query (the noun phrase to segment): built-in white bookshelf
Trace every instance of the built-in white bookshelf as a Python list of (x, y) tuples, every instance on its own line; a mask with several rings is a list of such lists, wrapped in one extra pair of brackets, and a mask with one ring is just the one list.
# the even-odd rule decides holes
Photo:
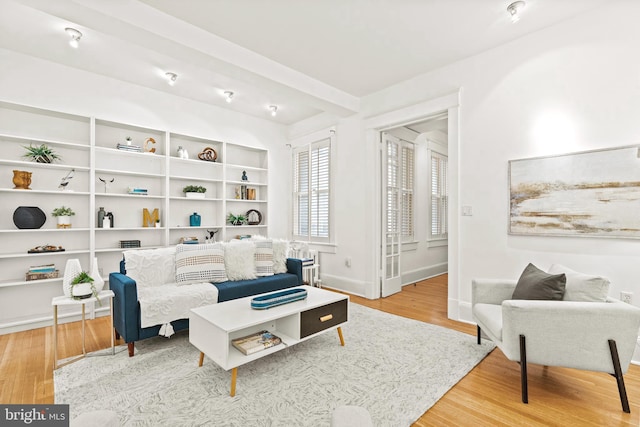
[[(49, 316), (51, 298), (61, 294), (64, 269), (67, 259), (79, 258), (83, 269), (89, 270), (92, 258), (96, 257), (104, 279), (108, 280), (109, 273), (118, 270), (123, 250), (119, 245), (121, 240), (139, 240), (142, 249), (177, 245), (183, 237), (196, 237), (201, 241), (214, 232), (216, 241), (232, 239), (238, 235), (268, 234), (268, 151), (264, 149), (142, 126), (70, 114), (0, 101), (0, 178), (0, 235), (3, 243), (0, 247), (0, 334), (13, 331), (15, 325), (27, 324)], [(18, 229), (13, 220), (14, 211), (20, 206), (38, 207), (46, 214), (46, 223), (39, 229)], [(25, 146), (44, 144), (52, 148), (61, 158), (53, 163), (36, 163), (24, 158)], [(31, 265), (54, 264), (59, 273), (59, 278), (27, 281), (25, 275)], [(245, 214), (250, 210), (259, 211), (263, 220), (258, 224), (235, 226), (226, 222), (228, 213)], [(74, 209), (71, 228), (58, 228), (52, 210), (63, 205)], [(14, 170), (31, 172), (30, 189), (15, 189), (12, 180)], [(96, 215), (100, 207), (114, 216), (113, 228), (99, 228)], [(182, 188), (189, 185), (203, 186), (207, 190), (203, 199), (186, 198)], [(31, 254), (27, 250), (44, 245), (62, 246), (65, 251)], [(157, 208), (159, 224), (143, 224), (143, 209), (153, 214)], [(189, 218), (194, 212), (201, 216), (201, 226), (190, 226)], [(58, 185), (73, 169), (73, 175), (64, 191)], [(117, 148), (118, 144), (141, 147), (141, 152)], [(130, 188), (146, 189), (146, 194), (130, 194)], [(179, 157), (178, 147), (188, 152), (188, 158)], [(28, 295), (29, 307), (24, 308), (24, 295)], [(241, 179), (244, 170), (249, 180)]]

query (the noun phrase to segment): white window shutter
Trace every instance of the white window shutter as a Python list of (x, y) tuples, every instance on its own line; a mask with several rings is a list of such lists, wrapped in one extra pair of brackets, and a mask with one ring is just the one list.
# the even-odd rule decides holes
[(309, 145), (294, 152), (294, 181), (293, 232), (294, 238), (305, 240), (329, 241), (330, 235), (330, 162), (331, 152), (330, 139), (325, 139)]

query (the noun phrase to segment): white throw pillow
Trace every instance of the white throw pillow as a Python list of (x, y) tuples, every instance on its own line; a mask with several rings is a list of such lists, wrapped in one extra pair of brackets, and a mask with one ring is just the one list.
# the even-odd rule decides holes
[(125, 263), (126, 275), (134, 279), (139, 287), (147, 287), (160, 286), (165, 284), (174, 282), (175, 278), (175, 253), (176, 249), (172, 247), (164, 248), (136, 250), (128, 250), (123, 252)]
[(202, 282), (209, 282), (220, 283), (228, 280), (225, 271), (225, 253), (223, 247), (219, 242), (212, 244), (181, 244), (177, 246), (175, 260), (176, 266), (175, 281), (180, 285)]
[(289, 241), (281, 239), (273, 239), (273, 270), (274, 274), (286, 273), (288, 271), (286, 263), (287, 257), (289, 250)]
[(589, 275), (577, 272), (559, 264), (553, 264), (549, 269), (549, 273), (556, 274), (565, 273), (566, 277), (566, 281), (565, 292), (563, 297), (563, 301), (575, 301), (598, 302), (605, 302), (607, 297), (610, 283), (608, 279), (600, 276)]
[(273, 244), (272, 240), (266, 239), (262, 239), (254, 242), (255, 244), (255, 270), (256, 276), (271, 276), (274, 274), (273, 253)]
[(255, 269), (255, 247), (254, 242), (241, 240), (239, 241), (231, 241), (224, 245), (224, 261), (228, 280), (234, 281), (241, 280), (250, 280), (256, 278)]

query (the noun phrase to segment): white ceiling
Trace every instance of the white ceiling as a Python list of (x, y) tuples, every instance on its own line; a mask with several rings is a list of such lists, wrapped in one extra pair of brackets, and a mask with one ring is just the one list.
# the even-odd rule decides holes
[[(520, 21), (513, 25), (506, 11), (509, 0), (139, 0), (0, 0), (0, 47), (184, 97), (288, 124), (325, 112), (344, 116), (358, 111), (360, 98), (410, 78), (495, 47), (611, 2), (604, 0), (528, 0)], [(76, 27), (84, 34), (78, 50), (69, 48), (64, 30), (66, 26)], [(161, 78), (167, 70), (180, 75), (175, 86), (170, 86)], [(231, 90), (237, 93), (232, 103), (227, 105), (222, 96), (223, 90)], [(272, 119), (267, 110), (269, 104), (280, 105), (278, 116)]]

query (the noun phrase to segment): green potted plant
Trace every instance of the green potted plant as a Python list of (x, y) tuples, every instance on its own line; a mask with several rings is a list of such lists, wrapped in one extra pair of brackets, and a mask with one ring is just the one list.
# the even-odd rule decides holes
[(58, 218), (57, 228), (71, 228), (71, 216), (75, 215), (75, 212), (69, 207), (62, 206), (58, 208), (55, 208), (52, 212), (53, 216)]
[(183, 188), (183, 192), (184, 192), (186, 197), (189, 198), (205, 198), (205, 193), (207, 190), (206, 188), (202, 186), (192, 185), (188, 185)]
[(38, 163), (52, 163), (53, 161), (61, 159), (61, 157), (55, 153), (52, 149), (45, 144), (39, 146), (35, 146), (31, 145), (28, 147), (22, 146), (28, 151), (22, 156)]
[(231, 213), (229, 213), (227, 219), (227, 221), (233, 225), (234, 225), (238, 226), (246, 224), (248, 220), (247, 217), (243, 214), (235, 215)]
[(97, 298), (98, 294), (97, 290), (94, 285), (94, 280), (86, 271), (81, 271), (72, 279), (71, 284), (71, 297), (75, 299), (84, 299), (89, 298), (93, 296)]

